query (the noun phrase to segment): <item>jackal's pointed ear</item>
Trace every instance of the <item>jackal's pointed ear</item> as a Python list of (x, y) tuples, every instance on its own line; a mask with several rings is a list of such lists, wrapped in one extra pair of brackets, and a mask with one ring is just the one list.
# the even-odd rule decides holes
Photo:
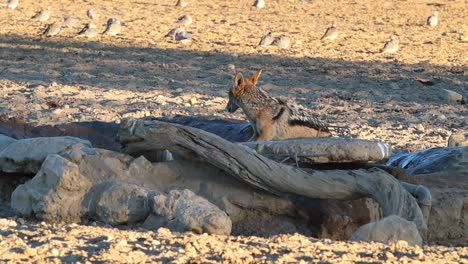
[(234, 79), (233, 91), (235, 95), (240, 95), (243, 91), (245, 87), (245, 79), (242, 74), (241, 72), (237, 72)]
[(241, 72), (237, 72), (234, 79), (234, 87), (237, 87), (235, 88), (242, 86), (244, 84), (245, 80)]
[(260, 70), (258, 71), (249, 78), (249, 80), (254, 86), (256, 85), (259, 78), (262, 72), (262, 70)]

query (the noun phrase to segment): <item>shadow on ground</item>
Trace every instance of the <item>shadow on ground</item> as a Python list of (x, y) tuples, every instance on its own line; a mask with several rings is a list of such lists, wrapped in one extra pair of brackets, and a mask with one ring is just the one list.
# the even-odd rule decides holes
[[(32, 38), (15, 35), (1, 35), (0, 40), (0, 75), (2, 79), (30, 85), (37, 83), (48, 84), (55, 82), (62, 85), (90, 86), (105, 89), (121, 89), (145, 91), (155, 89), (190, 89), (199, 93), (208, 93), (218, 96), (226, 96), (226, 86), (232, 75), (227, 68), (227, 64), (234, 64), (240, 70), (248, 72), (262, 68), (264, 72), (260, 84), (274, 84), (272, 92), (278, 95), (292, 95), (294, 88), (304, 88), (314, 92), (322, 89), (320, 96), (329, 92), (345, 97), (370, 100), (379, 102), (394, 101), (410, 101), (436, 103), (441, 100), (432, 94), (443, 87), (464, 94), (468, 94), (468, 66), (450, 67), (425, 63), (413, 64), (401, 64), (394, 58), (388, 57), (386, 61), (359, 62), (322, 58), (295, 58), (260, 54), (240, 54), (236, 57), (222, 52), (201, 52), (179, 49), (144, 48), (106, 45), (99, 42), (80, 42), (73, 40), (46, 38)], [(386, 89), (395, 89), (395, 83), (399, 92), (386, 93)], [(423, 83), (417, 79), (430, 82)]]

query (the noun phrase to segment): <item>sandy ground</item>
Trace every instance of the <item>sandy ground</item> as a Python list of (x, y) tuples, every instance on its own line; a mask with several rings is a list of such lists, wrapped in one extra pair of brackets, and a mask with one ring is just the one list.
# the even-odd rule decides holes
[(31, 262), (36, 261), (80, 263), (88, 262), (107, 263), (219, 263), (405, 263), (468, 263), (468, 247), (460, 248), (436, 246), (413, 247), (402, 241), (389, 245), (378, 243), (344, 242), (333, 242), (329, 240), (319, 240), (296, 234), (292, 235), (279, 235), (268, 238), (212, 235), (196, 235), (189, 233), (171, 233), (167, 228), (161, 228), (153, 233), (143, 229), (125, 230), (97, 226), (61, 225), (48, 225), (44, 222), (22, 225), (23, 220), (14, 220), (0, 219), (0, 246), (0, 252), (3, 260), (13, 260), (17, 262)]
[[(0, 88), (0, 111), (12, 115), (24, 116), (26, 121), (43, 124), (90, 120), (116, 121), (126, 117), (156, 116), (179, 114), (202, 114), (244, 118), (242, 111), (230, 115), (224, 111), (228, 85), (232, 78), (227, 65), (232, 64), (247, 74), (263, 68), (259, 84), (273, 95), (295, 101), (315, 110), (320, 117), (334, 124), (349, 125), (357, 137), (387, 141), (397, 147), (413, 150), (446, 145), (447, 138), (452, 132), (467, 128), (467, 109), (465, 105), (444, 102), (444, 88), (466, 96), (468, 92), (468, 6), (465, 1), (449, 1), (437, 4), (431, 1), (320, 1), (306, 2), (280, 1), (270, 2), (266, 9), (258, 10), (250, 7), (251, 1), (195, 1), (183, 9), (173, 7), (175, 1), (141, 2), (115, 1), (85, 2), (22, 1), (18, 10), (0, 9)], [(93, 22), (103, 32), (107, 17), (116, 17), (124, 23), (122, 34), (116, 37), (101, 36), (91, 40), (73, 38), (80, 29), (63, 29), (57, 37), (48, 38), (39, 36), (47, 25), (30, 19), (39, 8), (51, 7), (51, 17), (48, 22), (61, 21), (65, 15), (75, 16), (81, 23), (92, 22), (86, 15), (86, 10), (92, 7), (103, 15)], [(193, 44), (185, 45), (163, 37), (176, 25), (174, 20), (184, 14), (190, 14), (194, 21), (189, 28), (195, 38)], [(255, 47), (266, 29), (272, 29), (274, 37), (285, 33), (293, 39), (292, 48), (286, 49)], [(390, 34), (396, 34), (401, 44), (401, 50), (395, 55), (384, 55), (379, 52)], [(334, 43), (322, 43), (319, 37), (334, 20), (342, 33)], [(434, 10), (439, 10), (441, 23), (436, 29), (425, 26), (426, 19)], [(51, 109), (45, 104), (49, 101), (57, 101), (65, 105), (59, 109)], [(417, 80), (430, 81), (432, 85), (426, 85)]]
[[(381, 140), (411, 151), (432, 147), (445, 146), (450, 134), (468, 128), (468, 112), (465, 104), (447, 101), (444, 88), (468, 96), (468, 2), (459, 0), (449, 1), (396, 1), (374, 0), (352, 1), (268, 1), (265, 10), (251, 9), (252, 1), (192, 1), (187, 8), (174, 8), (175, 1), (30, 1), (23, 0), (16, 10), (0, 9), (0, 113), (24, 117), (25, 121), (37, 124), (55, 124), (89, 120), (118, 121), (127, 117), (160, 116), (204, 114), (245, 119), (242, 113), (228, 114), (224, 110), (227, 99), (227, 89), (232, 77), (227, 65), (233, 64), (247, 75), (259, 69), (264, 70), (258, 84), (273, 95), (295, 101), (315, 110), (317, 115), (333, 124), (350, 126), (352, 133), (359, 138)], [(16, 251), (18, 240), (35, 249), (32, 237), (41, 239), (43, 231), (50, 233), (42, 238), (59, 243), (58, 251), (40, 255), (39, 259), (50, 260), (62, 255), (76, 258), (96, 256), (96, 261), (113, 261), (105, 255), (109, 248), (94, 256), (93, 243), (110, 243), (108, 238), (89, 242), (110, 231), (84, 226), (75, 227), (79, 232), (55, 231), (26, 224), (25, 229), (31, 229), (32, 234), (23, 234), (22, 230), (2, 232), (2, 246), (13, 259), (27, 258), (25, 251)], [(316, 261), (320, 259), (340, 263), (346, 255), (332, 248), (333, 244), (300, 238), (313, 246), (300, 248), (295, 242), (284, 247), (274, 239), (209, 237), (220, 248), (201, 251), (212, 261), (230, 260), (225, 245), (236, 244), (235, 253), (240, 247), (258, 262), (274, 262), (284, 255), (297, 254), (297, 258), (284, 261)], [(86, 9), (95, 8), (102, 17), (93, 21), (102, 33), (108, 17), (116, 17), (123, 22), (123, 33), (117, 37), (101, 36), (91, 40), (72, 37), (81, 29), (63, 29), (58, 36), (47, 38), (40, 35), (47, 25), (30, 19), (38, 9), (51, 6), (51, 17), (47, 23), (62, 21), (65, 15), (75, 16), (83, 24), (91, 21), (86, 15)], [(156, 246), (149, 240), (157, 234), (114, 230), (113, 237), (129, 237), (124, 247), (164, 262), (163, 249), (152, 251)], [(188, 28), (195, 38), (192, 44), (180, 44), (163, 36), (176, 26), (174, 19), (189, 13), (195, 22)], [(384, 257), (389, 251), (381, 244), (339, 244), (343, 251), (353, 250), (354, 257), (364, 248), (363, 261), (390, 261)], [(272, 29), (274, 37), (283, 34), (291, 36), (293, 45), (288, 49), (255, 47), (266, 29)], [(174, 253), (170, 258), (176, 259), (183, 255), (188, 241), (201, 241), (204, 236), (175, 236), (167, 244), (167, 250)], [(423, 254), (440, 253), (436, 258), (457, 262), (467, 259), (466, 249), (426, 248)], [(379, 53), (390, 34), (395, 34), (401, 43), (401, 50), (392, 56)], [(335, 42), (321, 43), (320, 37), (333, 21), (342, 33)], [(435, 10), (439, 11), (441, 24), (435, 28), (425, 26), (426, 18)], [(62, 106), (54, 109), (46, 105), (53, 100)], [(296, 240), (295, 236), (285, 237), (286, 244)], [(316, 242), (329, 249), (321, 252)], [(404, 255), (418, 261), (419, 255)], [(452, 256), (458, 250), (458, 258)]]

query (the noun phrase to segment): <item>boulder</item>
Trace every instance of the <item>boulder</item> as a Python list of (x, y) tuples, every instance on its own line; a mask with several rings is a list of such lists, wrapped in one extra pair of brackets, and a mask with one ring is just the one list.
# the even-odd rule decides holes
[(173, 190), (168, 193), (168, 195), (162, 195), (162, 194), (154, 196), (152, 205), (154, 215), (162, 218), (161, 222), (165, 222), (171, 230), (180, 231), (192, 231), (198, 233), (204, 233), (230, 235), (232, 224), (231, 220), (226, 213), (205, 199), (196, 195), (189, 190), (186, 189), (181, 191), (177, 190)]
[(11, 173), (36, 173), (39, 169), (46, 158), (49, 154), (57, 154), (71, 146), (79, 143), (91, 147), (91, 143), (88, 141), (73, 137), (53, 137), (31, 138), (12, 141), (4, 148), (0, 150), (0, 171)]
[(134, 184), (130, 184), (114, 181), (105, 181), (94, 186), (87, 195), (85, 202), (88, 206), (88, 214), (97, 220), (108, 224), (115, 225), (134, 223), (145, 220), (149, 213), (150, 209), (147, 196), (148, 192), (147, 190)]
[[(175, 230), (179, 230), (223, 234), (229, 234), (233, 225), (228, 216), (214, 205), (190, 191), (170, 191), (167, 196), (163, 195), (158, 191), (149, 191), (157, 189), (161, 182), (169, 182), (178, 178), (173, 178), (173, 171), (166, 169), (162, 166), (156, 167), (143, 157), (133, 158), (127, 155), (106, 150), (91, 148), (88, 144), (76, 143), (66, 147), (57, 154), (48, 154), (37, 173), (32, 179), (16, 188), (11, 197), (11, 207), (23, 216), (35, 216), (40, 219), (55, 222), (79, 222), (83, 216), (88, 216), (99, 221), (113, 225), (141, 222), (149, 217), (150, 212), (158, 211), (157, 217), (164, 216), (164, 224)], [(164, 198), (166, 203), (160, 207), (155, 207), (153, 197)], [(34, 146), (37, 141), (24, 141)], [(183, 172), (187, 175), (193, 174), (193, 170)], [(214, 195), (218, 198), (227, 194), (223, 193)], [(24, 150), (32, 146), (25, 145)]]
[(432, 204), (430, 209), (427, 236), (427, 242), (450, 243), (456, 245), (467, 245), (468, 227), (468, 147), (446, 147), (444, 148), (434, 148), (411, 153), (400, 153), (389, 159), (388, 164), (394, 166), (399, 166), (405, 168), (410, 174), (399, 179), (404, 181), (426, 186), (430, 190), (432, 197)]
[(82, 216), (86, 213), (82, 203), (84, 197), (91, 185), (90, 181), (79, 173), (77, 165), (56, 154), (49, 154), (45, 160), (34, 178), (22, 185), (18, 186), (11, 196), (11, 207), (22, 215), (27, 216), (35, 215), (40, 219), (52, 221), (75, 222), (79, 222)]
[(460, 94), (454, 91), (447, 89), (441, 89), (440, 95), (439, 97), (449, 103), (454, 103), (461, 104), (464, 100), (463, 95)]
[(2, 134), (0, 134), (0, 152), (12, 143), (16, 141), (16, 139), (12, 138)]
[(371, 241), (380, 242), (388, 244), (393, 242), (395, 243), (401, 240), (408, 242), (408, 244), (422, 246), (422, 239), (416, 226), (413, 222), (408, 221), (398, 216), (394, 215), (389, 216), (384, 218), (379, 221), (367, 224), (357, 229), (352, 235), (351, 240), (358, 241)]

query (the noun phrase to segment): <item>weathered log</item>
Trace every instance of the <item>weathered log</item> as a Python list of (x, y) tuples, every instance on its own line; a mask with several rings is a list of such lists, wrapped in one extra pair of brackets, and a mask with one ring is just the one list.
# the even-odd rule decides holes
[(385, 217), (394, 214), (406, 219), (415, 223), (419, 230), (427, 229), (421, 210), (416, 201), (394, 177), (380, 169), (358, 170), (345, 171), (341, 170), (320, 171), (314, 170), (304, 170), (276, 162), (258, 154), (253, 150), (247, 147), (231, 143), (217, 136), (198, 129), (152, 120), (124, 120), (121, 125), (120, 140), (123, 145), (122, 150), (129, 154), (135, 154), (144, 151), (167, 149), (186, 159), (202, 160), (219, 168), (242, 181), (263, 190), (277, 194), (291, 193), (311, 198), (326, 199), (351, 200), (363, 197), (371, 197), (380, 204)]
[(301, 138), (276, 141), (264, 141), (246, 142), (241, 143), (253, 149), (258, 153), (270, 159), (277, 161), (290, 160), (294, 162), (305, 163), (336, 163), (359, 162), (372, 162), (387, 159), (391, 156), (392, 150), (390, 144), (367, 140), (344, 138), (331, 137), (327, 138)]

